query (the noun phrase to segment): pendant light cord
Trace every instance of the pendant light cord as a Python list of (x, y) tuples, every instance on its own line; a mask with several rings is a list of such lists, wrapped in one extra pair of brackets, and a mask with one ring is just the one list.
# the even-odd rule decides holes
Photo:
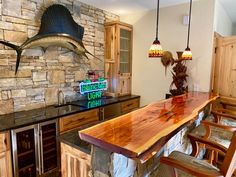
[(192, 0), (190, 0), (190, 5), (189, 14), (189, 18), (188, 31), (187, 44), (187, 48), (189, 48), (189, 41), (190, 33), (190, 29), (191, 25), (190, 27), (191, 20), (191, 16), (192, 6)]
[(158, 31), (159, 17), (159, 0), (157, 0), (157, 14), (156, 27), (156, 40), (158, 40)]

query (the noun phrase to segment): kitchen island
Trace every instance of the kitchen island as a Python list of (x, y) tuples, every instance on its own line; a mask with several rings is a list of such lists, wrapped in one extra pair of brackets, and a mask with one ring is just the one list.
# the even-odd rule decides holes
[[(183, 131), (187, 132), (189, 127), (192, 127), (194, 121), (198, 120), (203, 118), (207, 111), (203, 112), (207, 105), (217, 98), (217, 96), (210, 93), (198, 92), (190, 92), (183, 95), (160, 101), (151, 104), (145, 107), (114, 119), (102, 123), (83, 130), (79, 131), (80, 138), (92, 144), (92, 159), (91, 166), (93, 177), (113, 177), (142, 176), (149, 175), (152, 171), (157, 166), (159, 154), (164, 153), (163, 149), (166, 143), (174, 138), (176, 144), (176, 136), (181, 137), (177, 140), (183, 141), (181, 139), (184, 135)], [(170, 151), (176, 148), (170, 145), (167, 149)]]

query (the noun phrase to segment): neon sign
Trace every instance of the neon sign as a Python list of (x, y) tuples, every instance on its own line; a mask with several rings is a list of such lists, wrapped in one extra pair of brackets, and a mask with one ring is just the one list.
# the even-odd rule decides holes
[(86, 94), (87, 95), (87, 99), (90, 100), (97, 99), (102, 97), (102, 91), (107, 90), (107, 80), (104, 79), (104, 78), (100, 78), (95, 81), (92, 81), (89, 79), (82, 81), (79, 85), (80, 89), (80, 93), (82, 94)]

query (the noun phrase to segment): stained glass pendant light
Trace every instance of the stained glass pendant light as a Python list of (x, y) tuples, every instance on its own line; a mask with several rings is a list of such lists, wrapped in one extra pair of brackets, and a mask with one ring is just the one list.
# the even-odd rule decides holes
[(157, 57), (161, 57), (163, 56), (163, 52), (162, 48), (160, 44), (160, 41), (158, 39), (158, 31), (159, 15), (159, 0), (157, 0), (157, 14), (156, 29), (156, 37), (154, 41), (149, 50), (149, 56), (150, 58)]
[(183, 53), (182, 56), (182, 60), (192, 60), (192, 53), (190, 47), (189, 49), (189, 44), (190, 30), (191, 16), (192, 4), (192, 0), (190, 0), (190, 3), (189, 16), (188, 30), (187, 43), (187, 47)]

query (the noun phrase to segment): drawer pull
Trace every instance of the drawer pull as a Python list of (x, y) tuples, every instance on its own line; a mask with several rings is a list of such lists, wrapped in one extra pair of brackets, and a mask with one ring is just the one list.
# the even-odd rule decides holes
[(7, 139), (5, 137), (4, 142), (6, 146), (7, 144)]
[(86, 119), (86, 117), (82, 117), (77, 120), (82, 120)]
[(131, 104), (127, 104), (127, 107), (134, 105), (132, 104), (134, 103), (129, 103)]

